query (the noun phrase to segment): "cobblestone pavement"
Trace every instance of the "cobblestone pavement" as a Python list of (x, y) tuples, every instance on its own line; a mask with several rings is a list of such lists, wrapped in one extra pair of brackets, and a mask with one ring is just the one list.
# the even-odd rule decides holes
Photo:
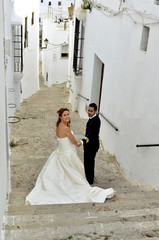
[[(119, 167), (115, 158), (102, 149), (102, 144), (96, 158), (95, 185), (105, 188), (113, 187), (117, 192), (115, 197), (101, 204), (90, 203), (80, 204), (75, 204), (35, 206), (25, 206), (25, 198), (33, 187), (39, 173), (51, 152), (57, 148), (57, 141), (55, 133), (55, 125), (57, 118), (56, 110), (64, 106), (71, 110), (71, 106), (68, 102), (69, 96), (69, 92), (65, 85), (67, 84), (61, 84), (50, 87), (42, 86), (40, 90), (22, 103), (20, 112), (16, 112), (16, 116), (20, 117), (21, 121), (19, 123), (11, 125), (11, 134), (10, 139), (13, 147), (10, 161), (11, 185), (11, 191), (9, 195), (8, 206), (5, 227), (5, 232), (6, 240), (39, 240), (70, 239), (88, 240), (95, 239), (107, 240), (130, 239), (154, 239), (159, 239), (159, 192), (154, 190), (147, 186), (138, 186), (127, 181)], [(78, 113), (71, 111), (72, 128), (77, 138), (81, 138), (85, 131), (86, 119), (80, 119)], [(83, 158), (83, 150), (79, 147), (78, 152), (81, 159)]]

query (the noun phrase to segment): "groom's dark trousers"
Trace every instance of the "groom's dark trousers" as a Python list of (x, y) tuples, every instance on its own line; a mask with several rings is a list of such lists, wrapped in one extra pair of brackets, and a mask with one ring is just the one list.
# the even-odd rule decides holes
[(86, 178), (89, 183), (89, 184), (93, 184), (94, 178), (95, 159), (96, 154), (99, 148), (99, 135), (100, 125), (101, 123), (99, 118), (97, 114), (96, 116), (90, 119), (89, 120), (86, 125), (86, 128), (85, 139), (83, 139), (84, 145), (84, 165)]

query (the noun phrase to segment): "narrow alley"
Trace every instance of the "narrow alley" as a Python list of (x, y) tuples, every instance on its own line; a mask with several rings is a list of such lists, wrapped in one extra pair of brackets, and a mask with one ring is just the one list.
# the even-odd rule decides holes
[[(117, 192), (114, 198), (102, 204), (89, 203), (83, 204), (50, 205), (36, 206), (25, 205), (25, 198), (33, 187), (40, 171), (51, 152), (57, 148), (57, 141), (55, 133), (55, 127), (57, 116), (57, 110), (61, 107), (65, 106), (71, 110), (71, 106), (68, 102), (69, 92), (64, 83), (63, 84), (55, 85), (49, 88), (42, 85), (41, 89), (31, 97), (24, 100), (21, 106), (20, 112), (16, 112), (15, 116), (21, 119), (19, 123), (11, 125), (11, 142), (12, 146), (11, 167), (10, 171), (11, 173), (10, 185), (11, 191), (8, 200), (8, 205), (5, 229), (6, 240), (42, 240), (65, 239), (71, 239), (88, 240), (92, 239), (113, 240), (123, 239), (127, 240), (136, 239), (159, 239), (159, 192), (147, 186), (140, 186), (131, 183), (126, 180), (116, 161), (115, 157), (112, 156), (102, 149), (102, 143), (96, 158), (96, 180), (94, 185), (106, 188), (113, 187)], [(71, 125), (76, 137), (80, 139), (85, 131), (86, 119), (80, 119), (77, 112), (71, 112)], [(83, 152), (82, 147), (77, 150), (82, 160)]]

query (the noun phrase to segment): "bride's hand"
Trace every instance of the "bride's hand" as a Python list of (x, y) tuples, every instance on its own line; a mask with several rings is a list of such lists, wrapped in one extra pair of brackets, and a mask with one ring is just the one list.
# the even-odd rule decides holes
[(81, 144), (83, 143), (79, 142), (77, 144), (78, 147), (82, 145)]

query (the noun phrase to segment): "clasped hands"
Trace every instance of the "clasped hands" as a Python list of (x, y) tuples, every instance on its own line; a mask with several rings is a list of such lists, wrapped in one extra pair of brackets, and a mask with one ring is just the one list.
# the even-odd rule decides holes
[(82, 145), (81, 141), (77, 143), (77, 146), (80, 147)]

